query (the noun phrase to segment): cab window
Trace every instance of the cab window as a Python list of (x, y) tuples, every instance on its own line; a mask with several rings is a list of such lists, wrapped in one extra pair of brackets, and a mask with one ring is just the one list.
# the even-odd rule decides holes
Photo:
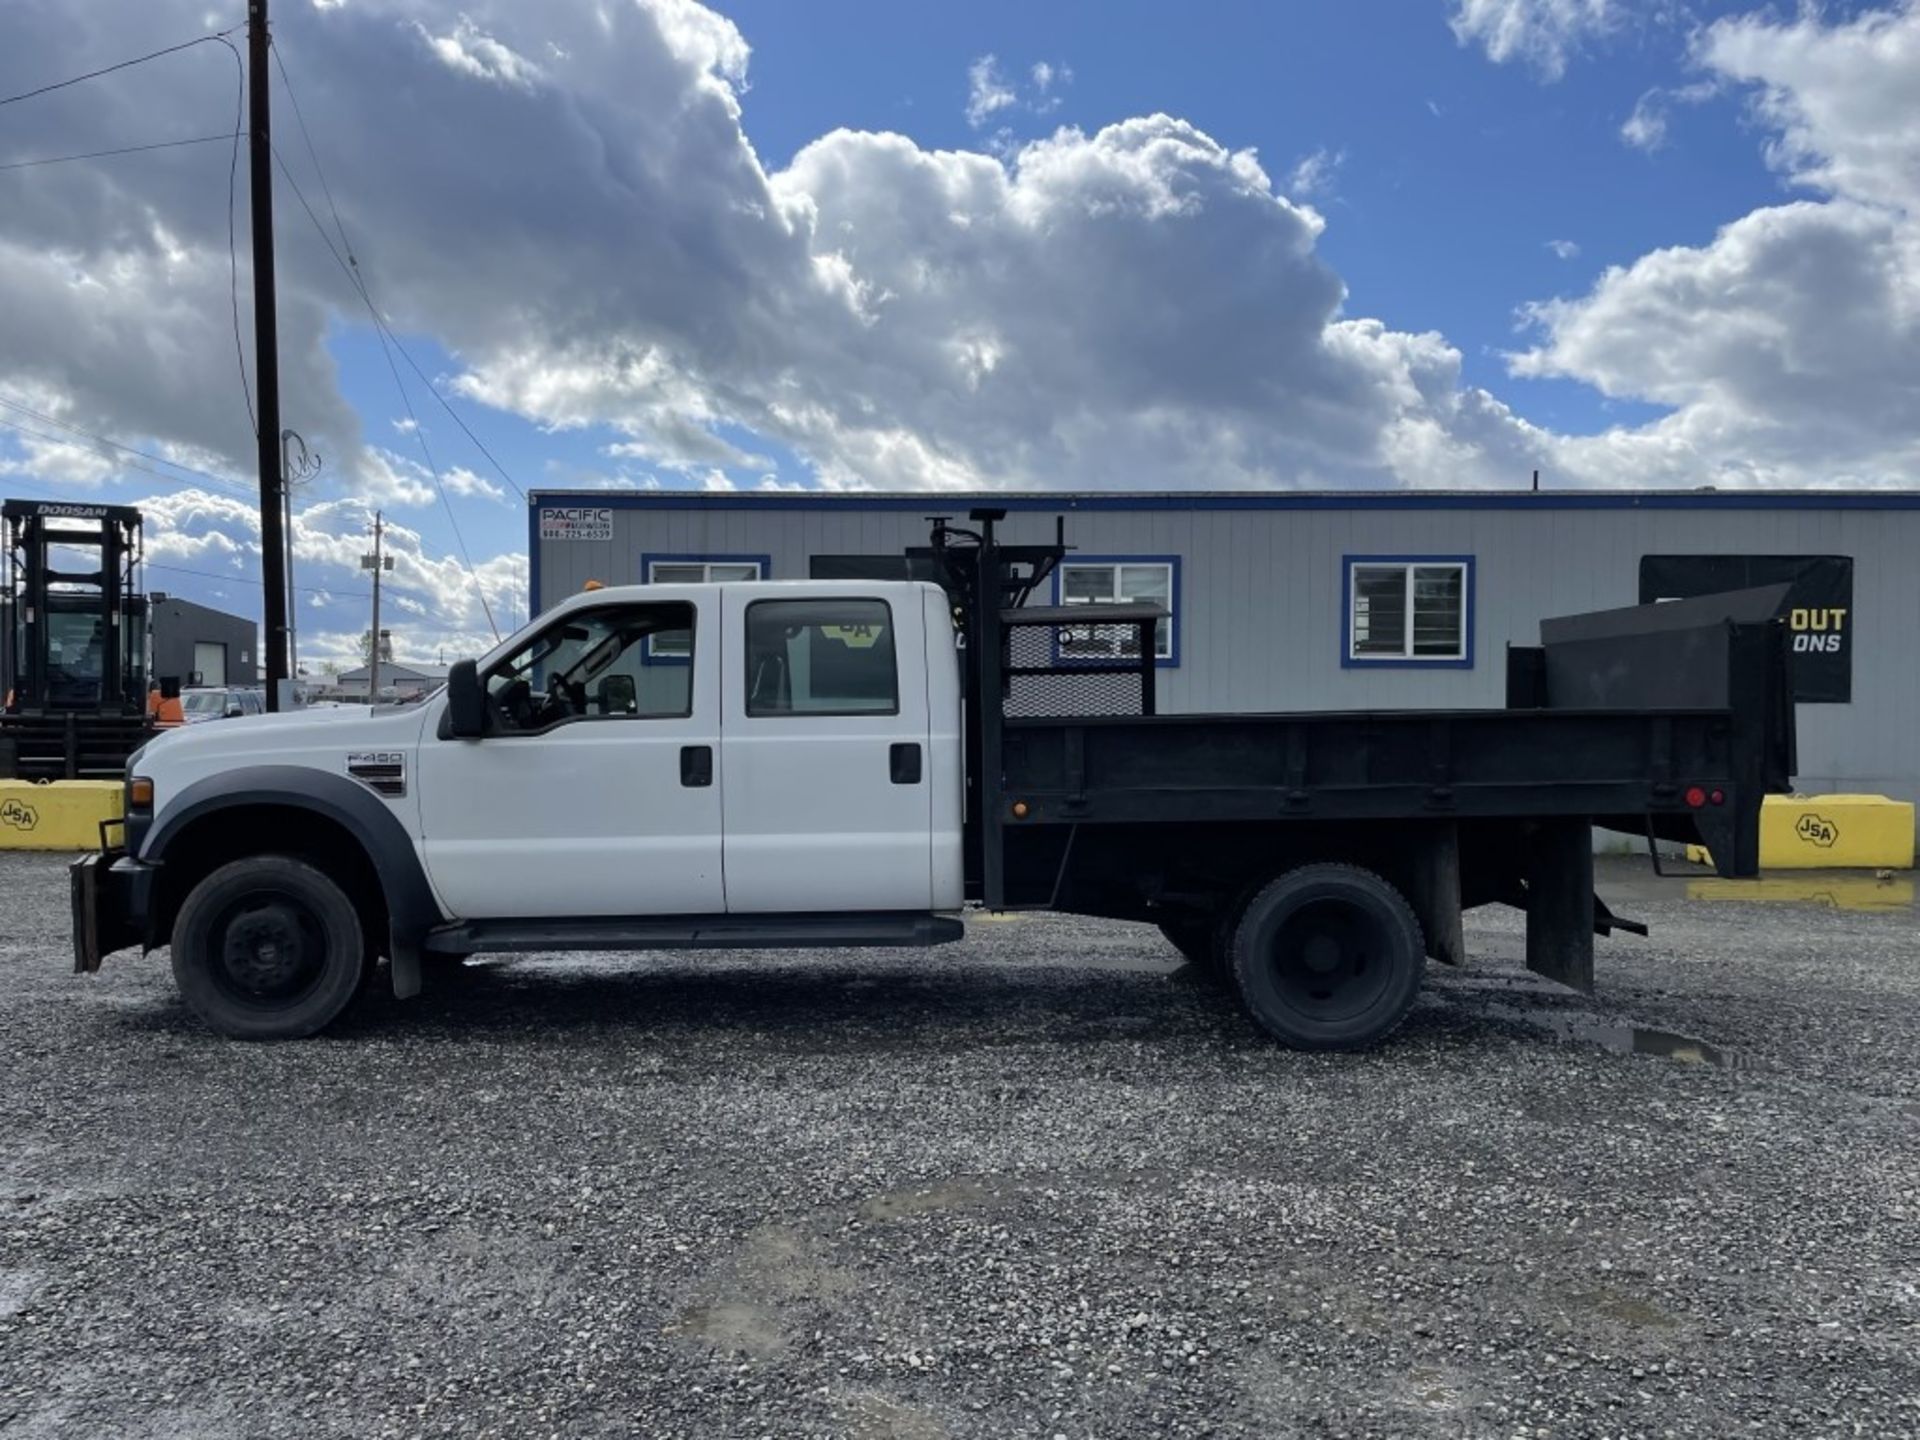
[(884, 601), (860, 599), (756, 601), (746, 608), (747, 713), (752, 716), (894, 714), (899, 710), (898, 680), (893, 626), (889, 607)]
[(692, 660), (695, 608), (687, 602), (648, 602), (571, 612), (543, 629), (516, 652), (488, 669), (483, 678), (495, 726), (505, 732), (537, 732), (571, 720), (675, 718), (691, 714), (693, 666), (645, 664), (647, 641), (656, 640)]

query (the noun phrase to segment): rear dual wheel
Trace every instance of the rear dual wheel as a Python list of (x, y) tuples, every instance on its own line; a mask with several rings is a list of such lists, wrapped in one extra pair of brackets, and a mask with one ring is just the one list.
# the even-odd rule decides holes
[(1373, 872), (1341, 864), (1314, 864), (1285, 873), (1258, 890), (1246, 904), (1232, 930), (1227, 957), (1233, 979), (1252, 1018), (1271, 1035), (1293, 1049), (1354, 1051), (1376, 1043), (1398, 1027), (1413, 1003), (1424, 969), (1425, 947), (1420, 924), (1401, 892)]

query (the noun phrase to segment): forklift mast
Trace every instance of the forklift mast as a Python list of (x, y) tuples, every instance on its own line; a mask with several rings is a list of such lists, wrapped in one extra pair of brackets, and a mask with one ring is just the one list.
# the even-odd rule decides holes
[(147, 736), (146, 603), (141, 589), (142, 517), (138, 508), (88, 503), (8, 499), (0, 503), (0, 528), (4, 529), (0, 592), (5, 596), (10, 643), (5, 647), (4, 714), (0, 716), (0, 774), (14, 767), (37, 778), (109, 773)]

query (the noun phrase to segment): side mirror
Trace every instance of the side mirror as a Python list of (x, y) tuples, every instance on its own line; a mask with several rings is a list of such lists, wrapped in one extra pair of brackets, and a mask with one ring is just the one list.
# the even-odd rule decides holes
[(453, 737), (463, 739), (479, 739), (484, 735), (486, 727), (486, 695), (478, 674), (476, 661), (469, 659), (456, 662), (450, 669), (448, 675), (448, 718), (449, 732)]
[(225, 713), (226, 718), (242, 718), (244, 713), (242, 709), (238, 706), (228, 707)]

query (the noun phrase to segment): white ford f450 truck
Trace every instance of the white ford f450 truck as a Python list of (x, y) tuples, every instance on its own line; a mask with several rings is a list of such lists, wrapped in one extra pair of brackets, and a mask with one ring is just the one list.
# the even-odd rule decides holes
[(1592, 825), (1708, 845), (1722, 874), (1754, 873), (1762, 796), (1790, 785), (1794, 743), (1777, 594), (1767, 590), (1542, 622), (1542, 646), (1511, 648), (1504, 709), (1221, 715), (1156, 714), (1152, 605), (1047, 607), (1027, 603), (1066, 547), (1001, 545), (987, 510), (968, 529), (937, 522), (924, 559), (941, 578), (607, 587), (568, 598), (417, 705), (250, 717), (163, 735), (128, 762), (125, 834), (73, 866), (75, 968), (91, 973), (111, 951), (169, 946), (175, 978), (192, 1010), (222, 1034), (256, 1039), (308, 1035), (329, 1024), (378, 973), (407, 997), (434, 963), (482, 952), (932, 945), (963, 937), (962, 907), (1045, 908), (1155, 923), (1195, 963), (1219, 968), (1266, 1031), (1295, 1047), (1350, 1048), (1376, 1042), (1406, 1015), (1428, 958), (1463, 964), (1462, 908), (1504, 902), (1526, 911), (1528, 964), (1546, 976), (1591, 988), (1595, 934), (1630, 928), (1593, 895)]

